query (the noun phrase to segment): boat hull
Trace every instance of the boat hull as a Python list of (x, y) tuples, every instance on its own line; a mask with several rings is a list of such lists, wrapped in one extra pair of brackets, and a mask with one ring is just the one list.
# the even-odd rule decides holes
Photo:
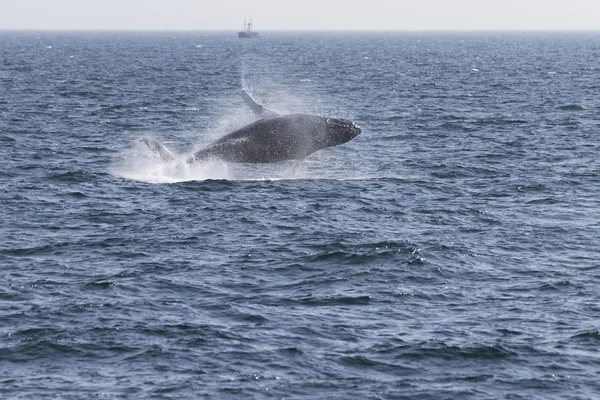
[(258, 32), (238, 32), (238, 37), (241, 38), (258, 38), (259, 36)]

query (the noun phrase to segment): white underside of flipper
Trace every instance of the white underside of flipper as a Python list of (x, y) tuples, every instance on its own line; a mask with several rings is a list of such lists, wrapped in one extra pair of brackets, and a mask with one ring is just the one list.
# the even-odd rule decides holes
[(262, 119), (267, 118), (279, 116), (280, 114), (270, 110), (259, 104), (248, 94), (246, 90), (243, 89), (241, 92), (243, 98), (246, 103), (251, 109), (257, 117)]
[(159, 157), (161, 161), (166, 162), (174, 161), (177, 157), (169, 150), (162, 144), (152, 139), (147, 138), (143, 138), (139, 140), (146, 144), (151, 151)]

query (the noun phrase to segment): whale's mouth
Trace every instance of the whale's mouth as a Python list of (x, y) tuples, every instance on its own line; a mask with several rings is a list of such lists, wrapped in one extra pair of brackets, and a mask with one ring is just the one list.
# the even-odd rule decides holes
[(355, 123), (351, 121), (343, 119), (337, 118), (327, 118), (327, 129), (330, 135), (334, 137), (341, 143), (347, 142), (357, 136), (361, 133), (361, 128)]
[(360, 126), (355, 123), (352, 122), (352, 126), (351, 129), (354, 135), (355, 136), (356, 136), (360, 135), (361, 131), (361, 130)]

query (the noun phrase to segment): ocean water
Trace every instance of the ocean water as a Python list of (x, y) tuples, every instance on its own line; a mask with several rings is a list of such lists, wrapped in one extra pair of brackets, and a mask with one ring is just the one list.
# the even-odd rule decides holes
[[(234, 33), (1, 32), (0, 38), (0, 399), (88, 398), (471, 399), (591, 399), (600, 396), (600, 68), (600, 34), (264, 33), (260, 40), (238, 40)], [(244, 88), (271, 110), (336, 116), (353, 120), (362, 127), (362, 134), (349, 143), (317, 152), (300, 164), (247, 165), (163, 163), (138, 141), (145, 136), (161, 141), (183, 158), (213, 140), (254, 120), (238, 93)]]

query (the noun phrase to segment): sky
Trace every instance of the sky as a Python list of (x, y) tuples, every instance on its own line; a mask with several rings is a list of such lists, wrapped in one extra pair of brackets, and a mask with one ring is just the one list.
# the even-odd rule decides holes
[(291, 30), (412, 30), (600, 30), (600, 0), (39, 0), (0, 0), (0, 30), (26, 29), (35, 30), (242, 30), (245, 17), (251, 17), (256, 31)]

